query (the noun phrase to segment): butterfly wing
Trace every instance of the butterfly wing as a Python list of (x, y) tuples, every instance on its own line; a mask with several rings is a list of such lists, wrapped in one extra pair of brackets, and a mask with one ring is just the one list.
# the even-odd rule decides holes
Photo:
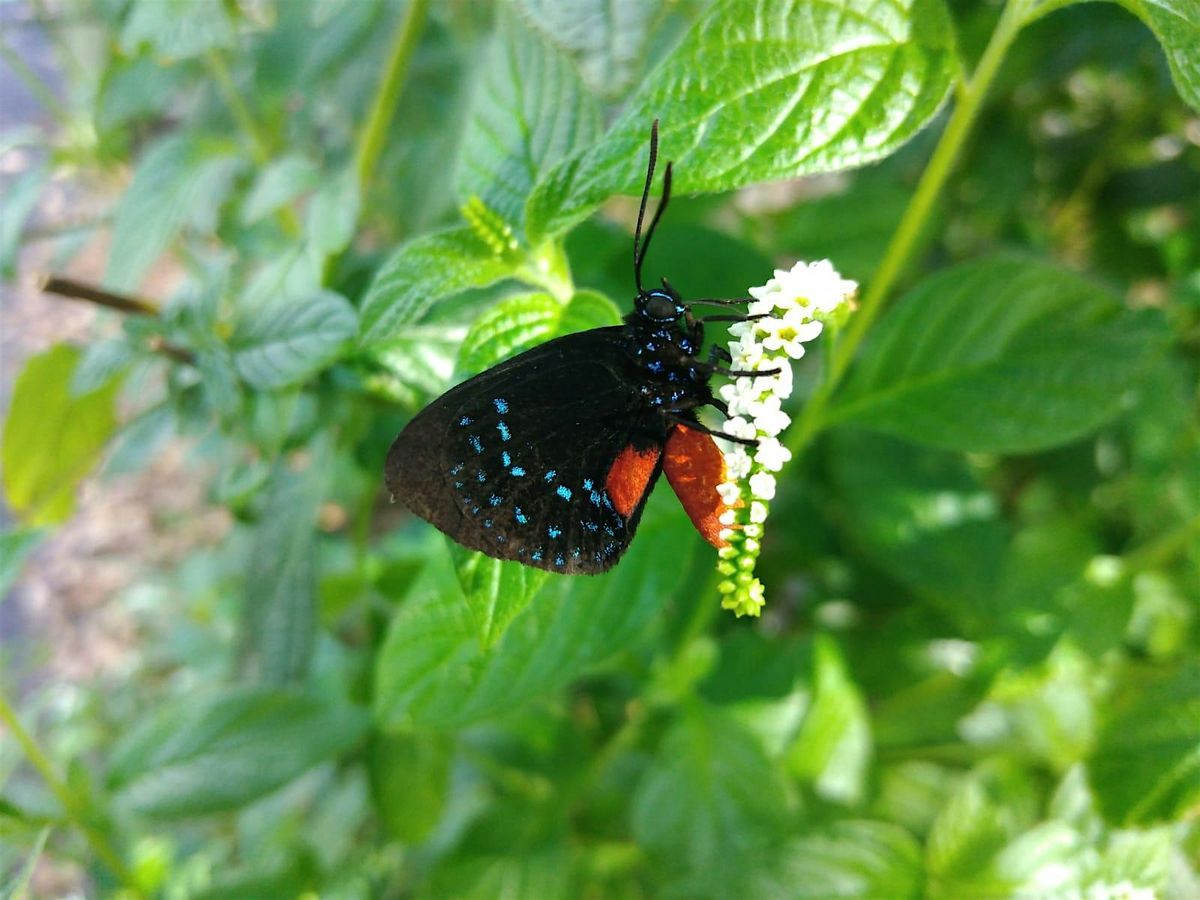
[(449, 390), (419, 413), (399, 435), (388, 453), (386, 476), (392, 495), (459, 543), (490, 555), (561, 573), (599, 573), (613, 566), (627, 547), (661, 468), (666, 432), (660, 417), (648, 410), (628, 372), (628, 354), (621, 326), (574, 333), (533, 348)]

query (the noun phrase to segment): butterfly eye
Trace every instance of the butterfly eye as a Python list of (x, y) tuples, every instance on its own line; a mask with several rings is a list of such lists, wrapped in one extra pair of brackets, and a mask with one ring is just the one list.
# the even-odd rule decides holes
[(662, 292), (654, 291), (643, 295), (643, 308), (647, 316), (656, 320), (674, 320), (680, 316), (681, 311), (675, 299)]

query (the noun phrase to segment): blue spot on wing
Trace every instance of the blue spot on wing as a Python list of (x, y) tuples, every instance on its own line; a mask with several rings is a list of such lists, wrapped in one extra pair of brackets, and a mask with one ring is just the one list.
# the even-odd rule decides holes
[(587, 491), (591, 491), (594, 485), (592, 479), (588, 478), (584, 478), (582, 485), (583, 489)]
[(492, 494), (489, 498), (489, 504), (493, 507), (498, 506), (502, 502), (502, 498), (498, 495)]
[(494, 406), (498, 413), (502, 415), (507, 413), (509, 408), (507, 401), (501, 398), (497, 398), (493, 400)]
[(526, 470), (522, 467), (518, 466), (514, 466), (511, 470), (511, 474), (517, 477), (521, 477), (526, 474)]
[(556, 469), (551, 469), (545, 474), (544, 479), (546, 483), (550, 483), (556, 478), (557, 474)]
[(572, 498), (572, 493), (570, 489), (564, 485), (559, 485), (555, 492), (563, 499), (568, 501)]
[(467, 416), (463, 416), (459, 421), (459, 425), (463, 427), (467, 427), (471, 424), (473, 420)]
[(507, 468), (507, 467), (511, 466), (511, 455), (506, 451), (502, 451), (501, 457), (503, 465)]
[(528, 518), (522, 511), (521, 507), (515, 507), (515, 517), (519, 524), (528, 524)]
[(475, 435), (469, 436), (469, 443), (476, 454), (481, 454), (483, 450), (482, 444), (480, 438)]
[(550, 538), (555, 538), (559, 537), (562, 533), (562, 529), (555, 525), (552, 525), (547, 528), (547, 533)]
[(511, 437), (511, 434), (505, 422), (500, 422), (496, 425), (503, 441), (509, 441)]

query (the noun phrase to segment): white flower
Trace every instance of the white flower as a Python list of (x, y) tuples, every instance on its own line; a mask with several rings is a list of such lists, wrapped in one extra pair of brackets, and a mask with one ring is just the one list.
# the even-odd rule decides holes
[(755, 455), (755, 461), (767, 470), (776, 472), (781, 470), (783, 466), (792, 456), (791, 452), (775, 437), (765, 437), (760, 440)]
[(755, 497), (768, 501), (774, 498), (776, 489), (776, 480), (774, 475), (768, 472), (761, 471), (751, 475), (749, 479), (749, 483), (751, 494)]
[(806, 343), (818, 338), (835, 312), (849, 300), (858, 285), (841, 277), (827, 260), (810, 263), (797, 262), (791, 269), (777, 269), (765, 285), (749, 288), (748, 320), (730, 326), (731, 370), (758, 373), (775, 370), (769, 375), (757, 374), (738, 377), (717, 390), (729, 410), (723, 433), (757, 443), (749, 452), (744, 445), (730, 444), (725, 451), (726, 482), (717, 488), (727, 509), (720, 514), (721, 538), (728, 543), (719, 549), (722, 605), (740, 615), (759, 615), (763, 602), (763, 585), (753, 574), (765, 522), (777, 487), (774, 473), (780, 471), (792, 455), (777, 437), (791, 422), (782, 407), (794, 388), (791, 360), (803, 357)]

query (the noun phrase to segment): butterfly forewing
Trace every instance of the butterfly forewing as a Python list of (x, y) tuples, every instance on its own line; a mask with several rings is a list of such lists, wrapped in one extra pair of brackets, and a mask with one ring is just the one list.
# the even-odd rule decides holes
[(568, 335), (525, 352), (453, 388), (418, 414), (394, 441), (387, 459), (387, 482), (393, 496), (458, 542), (491, 555), (562, 573), (598, 573), (611, 567), (626, 549), (634, 533), (646, 499), (661, 469), (661, 452), (665, 437), (659, 417), (648, 415), (627, 372), (628, 353), (620, 326)]

